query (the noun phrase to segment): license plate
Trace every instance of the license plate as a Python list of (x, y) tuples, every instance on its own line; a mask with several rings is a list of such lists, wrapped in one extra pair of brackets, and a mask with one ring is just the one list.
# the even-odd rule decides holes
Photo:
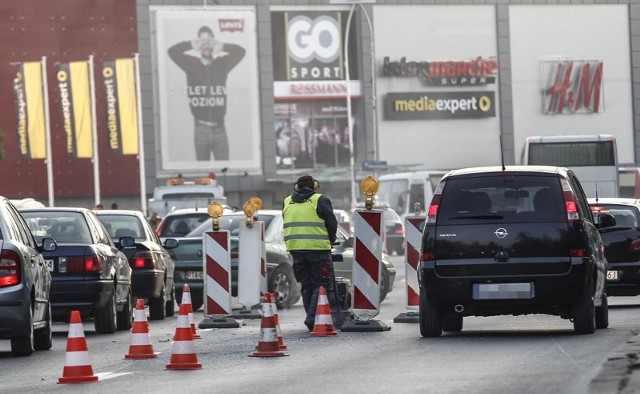
[(187, 271), (186, 274), (186, 279), (203, 279), (203, 275), (202, 271)]
[(532, 283), (491, 283), (489, 284), (473, 284), (473, 299), (478, 300), (510, 299), (530, 299), (534, 298), (534, 287)]
[(50, 259), (45, 259), (45, 264), (48, 271), (52, 272), (54, 269), (54, 261)]
[(614, 281), (619, 279), (619, 274), (617, 270), (608, 270), (606, 279), (609, 281)]

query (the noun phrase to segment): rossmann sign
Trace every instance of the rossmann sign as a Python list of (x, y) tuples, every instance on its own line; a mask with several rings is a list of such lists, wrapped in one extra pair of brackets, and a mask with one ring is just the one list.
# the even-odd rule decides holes
[(495, 97), (493, 92), (487, 91), (479, 92), (425, 92), (389, 93), (385, 96), (384, 107), (384, 116), (386, 120), (420, 120), (443, 119), (465, 119), (495, 117)]
[(384, 56), (382, 72), (382, 77), (417, 78), (426, 85), (433, 86), (470, 86), (492, 84), (496, 83), (496, 76), (498, 68), (498, 60), (494, 57), (484, 58), (479, 56), (472, 60), (442, 61), (417, 61), (411, 60), (407, 61), (406, 56), (396, 60)]

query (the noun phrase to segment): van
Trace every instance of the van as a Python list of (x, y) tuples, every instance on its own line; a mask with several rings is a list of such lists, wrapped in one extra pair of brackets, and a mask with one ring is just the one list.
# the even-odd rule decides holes
[(426, 204), (431, 200), (433, 193), (441, 178), (448, 171), (444, 170), (426, 170), (424, 171), (419, 171), (395, 173), (382, 175), (378, 178), (379, 184), (379, 189), (377, 195), (378, 203), (387, 203), (401, 218), (404, 224), (406, 216), (417, 214), (424, 216)]
[(544, 166), (473, 167), (452, 171), (443, 177), (433, 196), (426, 220), (419, 225), (423, 230), (418, 278), (420, 290), (419, 311), (420, 333), (426, 337), (440, 336), (443, 331), (461, 331), (464, 316), (546, 314), (572, 319), (575, 333), (587, 334), (608, 326), (608, 308), (605, 284), (607, 265), (599, 229), (615, 226), (615, 219), (610, 215), (600, 215), (596, 224), (582, 188), (575, 174), (567, 168)]

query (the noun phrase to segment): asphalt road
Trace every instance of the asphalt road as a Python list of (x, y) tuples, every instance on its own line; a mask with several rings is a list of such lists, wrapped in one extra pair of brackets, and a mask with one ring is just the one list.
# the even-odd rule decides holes
[[(382, 304), (378, 319), (392, 328), (388, 332), (339, 332), (336, 337), (312, 338), (303, 324), (303, 309), (301, 304), (278, 312), (287, 356), (274, 358), (248, 357), (258, 343), (260, 335), (260, 319), (242, 319), (241, 328), (198, 330), (202, 338), (194, 341), (198, 360), (204, 366), (198, 371), (171, 371), (164, 368), (171, 358), (172, 338), (175, 332), (176, 317), (150, 322), (151, 341), (158, 358), (150, 360), (125, 360), (131, 341), (131, 332), (102, 335), (95, 334), (91, 323), (84, 324), (90, 362), (100, 381), (76, 385), (58, 384), (65, 364), (67, 324), (56, 324), (53, 349), (23, 359), (10, 356), (8, 341), (0, 341), (0, 392), (43, 393), (55, 392), (190, 393), (218, 392), (233, 393), (367, 392), (492, 393), (587, 393), (591, 382), (610, 355), (617, 353), (640, 331), (640, 322), (637, 317), (640, 298), (610, 298), (610, 328), (598, 331), (593, 335), (574, 336), (571, 322), (552, 316), (536, 315), (516, 317), (465, 318), (463, 331), (438, 338), (421, 338), (417, 324), (392, 322), (395, 316), (406, 311), (404, 298), (405, 284), (402, 257), (393, 257), (398, 272), (394, 290)], [(200, 311), (195, 313), (197, 323), (204, 317)]]

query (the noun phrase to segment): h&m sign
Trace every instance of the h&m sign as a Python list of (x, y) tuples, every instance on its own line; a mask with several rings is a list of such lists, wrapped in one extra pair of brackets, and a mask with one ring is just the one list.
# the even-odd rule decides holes
[(604, 112), (603, 60), (594, 59), (573, 60), (542, 61), (543, 98), (543, 112), (549, 114), (593, 113)]

